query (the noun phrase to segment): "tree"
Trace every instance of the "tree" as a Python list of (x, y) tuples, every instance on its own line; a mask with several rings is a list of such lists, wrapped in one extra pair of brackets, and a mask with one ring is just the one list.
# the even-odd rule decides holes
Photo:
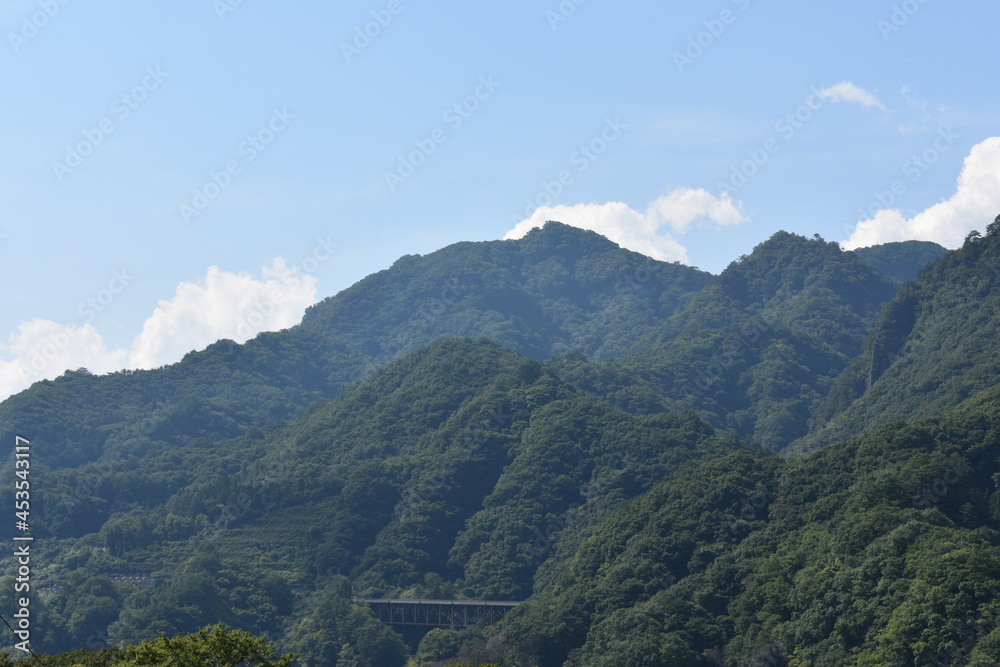
[(221, 623), (201, 629), (196, 633), (169, 638), (162, 634), (155, 639), (145, 641), (133, 648), (127, 650), (125, 660), (116, 664), (122, 667), (229, 667), (257, 665), (270, 665), (278, 667), (288, 667), (297, 657), (290, 653), (279, 657), (271, 644), (261, 637), (254, 637), (245, 631), (228, 629)]
[(357, 659), (356, 659), (354, 651), (350, 644), (344, 643), (338, 655), (338, 659), (337, 663), (338, 667), (358, 667)]
[(997, 233), (1000, 229), (1000, 215), (998, 215), (993, 222), (987, 228), (987, 236), (991, 236)]

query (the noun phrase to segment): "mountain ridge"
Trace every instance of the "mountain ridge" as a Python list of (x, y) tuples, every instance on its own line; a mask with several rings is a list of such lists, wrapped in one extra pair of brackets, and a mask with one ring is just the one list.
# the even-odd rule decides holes
[[(952, 304), (951, 292), (993, 294), (981, 275), (994, 253), (994, 227), (903, 283), (835, 243), (778, 232), (718, 275), (643, 257), (590, 232), (551, 222), (517, 241), (460, 243), (423, 256), (408, 256), (311, 308), (300, 325), (237, 345), (223, 340), (164, 369), (95, 376), (81, 370), (39, 384), (0, 404), (0, 435), (34, 432), (35, 512), (40, 578), (56, 586), (36, 600), (38, 624), (51, 629), (44, 650), (69, 650), (103, 636), (114, 642), (138, 642), (159, 632), (184, 633), (220, 621), (258, 634), (280, 629), (278, 644), (308, 665), (336, 665), (345, 643), (364, 667), (402, 666), (403, 640), (350, 601), (356, 595), (528, 600), (499, 625), (456, 633), (434, 630), (411, 648), (425, 665), (458, 655), (505, 664), (742, 664), (755, 659), (843, 660), (853, 649), (893, 664), (911, 664), (920, 657), (884, 617), (904, 601), (921, 620), (931, 613), (914, 598), (879, 596), (876, 611), (860, 611), (851, 588), (840, 588), (842, 625), (832, 626), (820, 602), (825, 590), (802, 587), (765, 546), (817, 573), (836, 566), (827, 551), (877, 564), (859, 536), (885, 543), (904, 519), (988, 563), (993, 560), (1000, 498), (989, 486), (997, 463), (991, 415), (997, 396), (974, 384), (943, 402), (940, 421), (884, 424), (859, 418), (861, 435), (795, 458), (793, 445), (852, 415), (853, 391), (878, 393), (909, 361), (946, 380), (947, 366), (923, 360), (914, 331), (955, 337), (954, 308), (973, 309), (972, 297)], [(982, 590), (950, 579), (953, 618), (984, 605)], [(904, 244), (882, 249), (897, 266), (917, 265), (931, 248)], [(990, 377), (986, 345), (961, 377)], [(783, 590), (796, 590), (819, 626), (786, 599)], [(936, 651), (953, 636), (944, 631), (918, 639)], [(660, 629), (635, 635), (629, 623), (653, 618)], [(10, 603), (10, 582), (0, 573), (0, 606)], [(908, 554), (921, 562), (934, 557), (922, 542)], [(930, 499), (908, 515), (898, 507), (915, 497)], [(868, 450), (866, 467), (856, 466), (860, 443)], [(856, 489), (843, 470), (863, 472)], [(967, 568), (962, 576), (987, 577), (985, 569)], [(0, 488), (1, 501), (13, 503), (13, 490)], [(155, 585), (136, 587), (124, 573)]]

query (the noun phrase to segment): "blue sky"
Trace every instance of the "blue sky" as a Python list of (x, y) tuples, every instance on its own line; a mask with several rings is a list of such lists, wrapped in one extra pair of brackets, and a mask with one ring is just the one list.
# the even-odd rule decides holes
[(599, 231), (632, 249), (716, 272), (779, 229), (860, 245), (920, 237), (955, 247), (972, 227), (982, 229), (1000, 210), (1000, 106), (994, 32), (1000, 9), (994, 2), (854, 1), (812, 4), (751, 0), (680, 3), (519, 0), (491, 3), (378, 0), (344, 3), (207, 0), (131, 4), (74, 0), (0, 0), (0, 119), (1, 258), (6, 282), (0, 326), (0, 396), (82, 365), (96, 372), (163, 365), (222, 336), (239, 340), (296, 322), (306, 306), (388, 266), (401, 254), (426, 253), (454, 242), (512, 237), (551, 217)]

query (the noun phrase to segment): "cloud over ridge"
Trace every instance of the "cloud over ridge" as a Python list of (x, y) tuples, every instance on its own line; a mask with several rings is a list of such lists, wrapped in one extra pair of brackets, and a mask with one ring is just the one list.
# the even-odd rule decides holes
[(973, 147), (965, 160), (957, 182), (955, 194), (908, 219), (900, 209), (881, 209), (874, 216), (857, 224), (849, 239), (840, 244), (847, 250), (889, 242), (915, 239), (932, 241), (949, 248), (961, 247), (966, 235), (973, 229), (980, 229), (993, 220), (1000, 208), (1000, 136), (989, 138)]
[(99, 332), (89, 323), (79, 326), (41, 319), (22, 322), (0, 347), (0, 400), (26, 388), (36, 381), (55, 378), (68, 369), (86, 368), (95, 373), (106, 373), (125, 368), (151, 369), (179, 361), (188, 351), (201, 349), (222, 338), (229, 338), (242, 343), (262, 332), (280, 330), (298, 323), (307, 307), (316, 302), (316, 277), (289, 267), (281, 257), (261, 269), (262, 279), (247, 273), (231, 273), (212, 265), (200, 282), (180, 282), (172, 298), (161, 301), (144, 323), (130, 350), (108, 348)]
[(680, 187), (650, 203), (645, 212), (640, 212), (621, 202), (598, 203), (538, 207), (531, 215), (505, 234), (504, 239), (519, 239), (533, 228), (542, 226), (547, 220), (557, 220), (569, 225), (597, 232), (626, 248), (660, 260), (688, 262), (687, 251), (676, 237), (685, 234), (694, 224), (712, 224), (723, 227), (739, 225), (749, 219), (727, 193), (717, 197), (703, 189)]

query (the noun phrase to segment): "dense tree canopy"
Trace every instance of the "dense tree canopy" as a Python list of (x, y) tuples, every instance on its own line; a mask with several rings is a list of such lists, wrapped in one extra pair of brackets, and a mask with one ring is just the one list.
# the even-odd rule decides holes
[[(167, 368), (94, 376), (81, 368), (0, 403), (0, 439), (32, 438), (33, 644), (59, 665), (289, 664), (374, 667), (455, 663), (519, 666), (995, 664), (1000, 641), (1000, 403), (996, 343), (1000, 222), (947, 256), (925, 244), (890, 244), (851, 253), (821, 239), (778, 233), (717, 276), (633, 254), (593, 233), (553, 222), (518, 241), (458, 244), (423, 257), (410, 256), (310, 309), (301, 325), (238, 345), (224, 340)], [(497, 625), (402, 636), (377, 620), (360, 598), (524, 600)], [(0, 608), (14, 609), (15, 570), (0, 568)], [(14, 486), (1, 484), (0, 504), (14, 506)], [(12, 456), (0, 474), (15, 479)]]

